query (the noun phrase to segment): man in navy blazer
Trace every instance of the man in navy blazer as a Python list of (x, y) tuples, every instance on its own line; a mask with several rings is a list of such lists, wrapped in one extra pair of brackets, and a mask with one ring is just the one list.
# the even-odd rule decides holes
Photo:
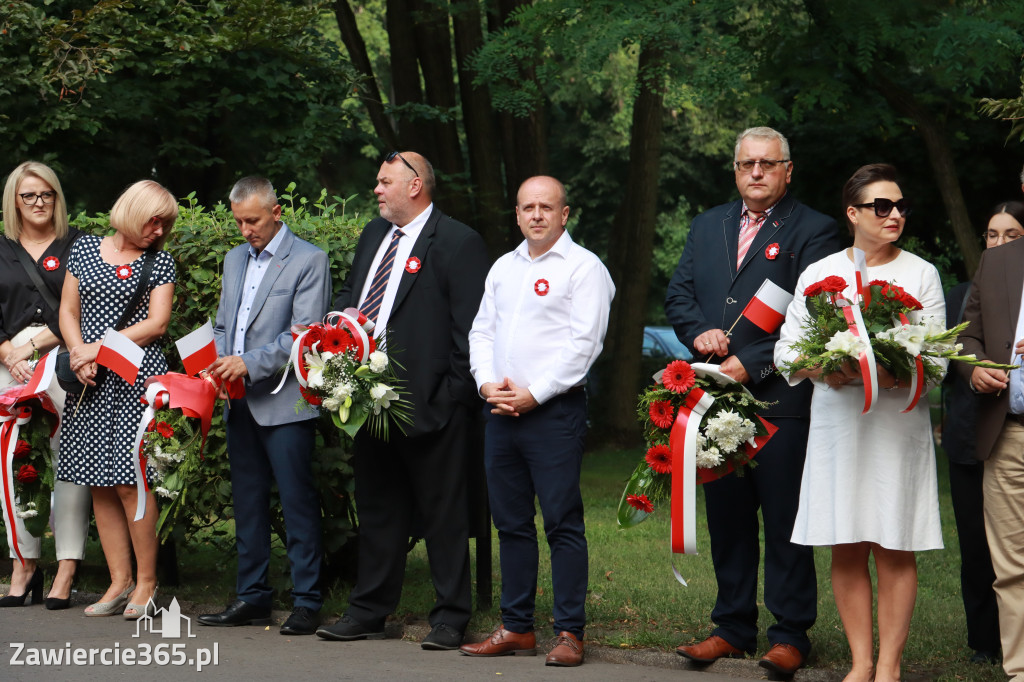
[(228, 626), (269, 623), (272, 590), (267, 580), (270, 556), (270, 491), (273, 480), (277, 482), (287, 533), (287, 552), (292, 570), (294, 610), (279, 631), (287, 635), (310, 635), (316, 630), (322, 601), (319, 582), (321, 559), (321, 512), (311, 467), (317, 412), (302, 401), (298, 384), (289, 380), (277, 395), (271, 393), (289, 357), (292, 325), (319, 322), (326, 313), (331, 289), (328, 259), (325, 251), (295, 236), (281, 220), (281, 209), (270, 181), (251, 176), (237, 181), (230, 194), (232, 214), (247, 243), (235, 247), (225, 256), (221, 295), (214, 331), (219, 359), (210, 366), (210, 373), (226, 382), (245, 379), (246, 396), (229, 401), (225, 411), (238, 556), (237, 600), (221, 613), (198, 616), (203, 625)]
[(751, 128), (738, 135), (734, 158), (735, 178), (741, 199), (709, 210), (693, 220), (681, 259), (668, 287), (664, 310), (679, 339), (694, 350), (695, 358), (720, 362), (722, 371), (747, 386), (757, 399), (776, 403), (765, 414), (780, 430), (756, 457), (757, 466), (746, 468), (742, 477), (732, 474), (704, 486), (712, 555), (719, 591), (711, 619), (718, 625), (706, 641), (677, 648), (679, 654), (701, 664), (723, 657), (755, 653), (757, 641), (757, 578), (760, 555), (758, 509), (763, 514), (765, 541), (765, 604), (778, 621), (767, 630), (770, 648), (759, 664), (780, 674), (791, 674), (803, 664), (811, 645), (806, 633), (816, 620), (816, 581), (812, 548), (790, 543), (797, 506), (808, 431), (811, 388), (807, 384), (791, 388), (772, 365), (778, 332), (769, 333), (739, 316), (766, 278), (791, 293), (805, 267), (840, 248), (835, 221), (798, 203), (787, 191), (793, 168), (787, 139), (772, 128)]
[(482, 238), (475, 231), (443, 214), (433, 205), (434, 177), (430, 163), (418, 153), (392, 151), (381, 165), (375, 189), (381, 217), (367, 224), (359, 240), (351, 270), (334, 308), (358, 307), (376, 322), (375, 335), (386, 329), (388, 353), (402, 366), (397, 374), (414, 407), (413, 422), (401, 432), (393, 424), (387, 442), (362, 431), (355, 440), (355, 496), (360, 524), (358, 574), (346, 612), (336, 624), (316, 630), (319, 637), (340, 641), (383, 638), (385, 618), (396, 609), (401, 592), (409, 540), (416, 525), (425, 541), (437, 601), (428, 616), (432, 629), (422, 644), (424, 649), (449, 650), (460, 646), (472, 610), (468, 544), (467, 457), (481, 457), (480, 431), (475, 422), (480, 405), (469, 363), (468, 334), (479, 306), (490, 261)]

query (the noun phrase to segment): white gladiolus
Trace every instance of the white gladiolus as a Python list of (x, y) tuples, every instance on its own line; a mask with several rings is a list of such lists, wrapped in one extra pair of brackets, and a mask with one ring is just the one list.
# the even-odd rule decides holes
[(389, 409), (391, 401), (397, 400), (399, 396), (392, 388), (382, 383), (378, 383), (369, 390), (370, 396), (374, 402), (373, 406), (374, 414), (380, 414), (381, 409)]

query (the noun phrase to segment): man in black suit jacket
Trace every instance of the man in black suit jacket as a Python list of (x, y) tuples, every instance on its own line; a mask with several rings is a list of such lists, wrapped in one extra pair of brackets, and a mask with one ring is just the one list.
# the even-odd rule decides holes
[(397, 374), (414, 407), (413, 424), (404, 426), (404, 434), (392, 427), (387, 442), (362, 431), (355, 440), (355, 498), (361, 524), (357, 583), (350, 594), (348, 610), (335, 625), (318, 629), (317, 635), (330, 640), (378, 639), (384, 637), (384, 622), (399, 603), (409, 540), (415, 521), (425, 540), (437, 600), (429, 616), (432, 630), (421, 645), (426, 649), (455, 649), (461, 644), (471, 609), (466, 478), (468, 457), (479, 456), (483, 444), (473, 442), (473, 424), (480, 402), (469, 366), (468, 335), (481, 298), (490, 261), (482, 238), (475, 231), (443, 214), (433, 205), (434, 177), (430, 163), (420, 154), (391, 152), (381, 166), (375, 190), (381, 216), (367, 224), (359, 240), (349, 275), (334, 308), (358, 307), (377, 323), (376, 335), (386, 328), (388, 351), (402, 367)]
[(790, 674), (803, 664), (811, 645), (806, 633), (816, 620), (816, 581), (812, 549), (789, 542), (797, 509), (809, 421), (810, 385), (790, 387), (772, 365), (778, 331), (769, 333), (743, 318), (727, 333), (766, 278), (791, 293), (803, 269), (840, 248), (835, 221), (798, 203), (787, 191), (793, 168), (786, 138), (770, 128), (751, 128), (738, 135), (734, 158), (735, 178), (741, 199), (706, 211), (693, 221), (680, 262), (670, 282), (665, 303), (667, 317), (682, 342), (694, 349), (696, 358), (719, 358), (722, 371), (747, 386), (758, 399), (776, 403), (765, 414), (780, 430), (756, 457), (757, 466), (704, 485), (712, 555), (719, 591), (712, 619), (718, 626), (706, 641), (677, 649), (679, 654), (701, 664), (723, 657), (755, 652), (757, 641), (757, 577), (760, 558), (758, 508), (764, 517), (765, 551), (765, 604), (778, 621), (767, 629), (770, 648), (760, 665), (781, 674)]

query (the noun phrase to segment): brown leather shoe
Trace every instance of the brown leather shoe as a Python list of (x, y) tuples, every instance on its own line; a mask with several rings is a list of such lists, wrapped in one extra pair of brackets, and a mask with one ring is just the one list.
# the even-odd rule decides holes
[(546, 658), (545, 666), (573, 667), (581, 665), (583, 661), (584, 647), (583, 642), (570, 632), (566, 631), (562, 631), (559, 635), (555, 645)]
[(777, 643), (771, 648), (759, 662), (760, 666), (784, 676), (792, 676), (804, 663), (804, 657), (797, 648), (789, 644)]
[(489, 635), (487, 640), (479, 643), (465, 644), (461, 645), (460, 651), (463, 655), (483, 657), (491, 657), (509, 655), (536, 655), (536, 644), (535, 635), (532, 631), (524, 634), (515, 633), (505, 629), (502, 624)]
[(676, 651), (680, 655), (698, 663), (711, 663), (722, 657), (741, 658), (745, 655), (742, 650), (735, 647), (719, 636), (712, 636), (698, 644), (678, 647)]

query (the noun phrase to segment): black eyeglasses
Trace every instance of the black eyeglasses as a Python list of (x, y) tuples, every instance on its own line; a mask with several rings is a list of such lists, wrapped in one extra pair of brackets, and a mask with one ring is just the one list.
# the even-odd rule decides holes
[(876, 216), (882, 218), (887, 218), (895, 207), (902, 217), (907, 217), (911, 212), (911, 206), (906, 198), (895, 201), (884, 198), (875, 198), (872, 203), (854, 204), (853, 206), (859, 208), (873, 208)]
[(409, 169), (413, 171), (417, 178), (419, 177), (418, 173), (414, 167), (397, 151), (391, 151), (386, 155), (385, 159), (385, 163), (389, 163), (396, 158), (400, 159)]
[(19, 195), (24, 205), (33, 206), (41, 199), (44, 205), (49, 205), (54, 203), (56, 196), (56, 192), (52, 191), (47, 191), (40, 193), (23, 193)]

